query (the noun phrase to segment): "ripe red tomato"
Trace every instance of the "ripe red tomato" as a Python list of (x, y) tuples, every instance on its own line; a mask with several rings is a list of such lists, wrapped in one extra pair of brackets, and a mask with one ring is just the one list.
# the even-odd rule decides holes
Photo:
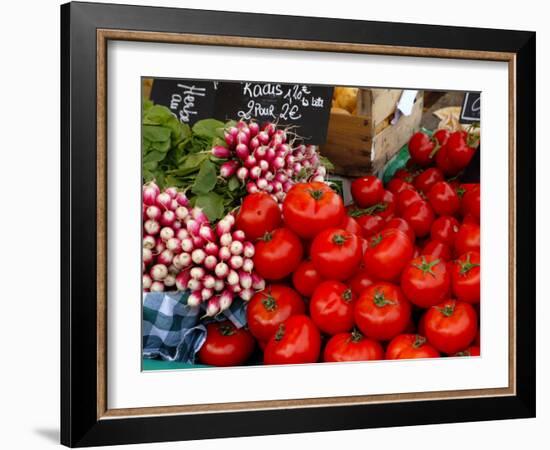
[(449, 216), (440, 216), (432, 222), (431, 231), (431, 239), (440, 241), (452, 247), (454, 243), (455, 236), (458, 231), (459, 227), (459, 223), (455, 217)]
[(460, 200), (455, 190), (445, 181), (440, 181), (435, 183), (428, 193), (427, 197), (432, 207), (436, 214), (452, 216), (458, 212), (460, 205)]
[(362, 247), (360, 238), (356, 235), (344, 230), (336, 228), (330, 228), (323, 231), (316, 236), (313, 241), (310, 252), (312, 261), (315, 267), (321, 276), (328, 279), (345, 280), (354, 274), (360, 264), (362, 256)]
[(356, 303), (354, 312), (355, 322), (359, 329), (368, 337), (378, 340), (388, 340), (403, 332), (407, 326), (411, 317), (411, 305), (406, 299), (399, 287), (393, 284), (384, 282), (378, 282), (363, 291)]
[(427, 342), (426, 338), (418, 334), (401, 334), (391, 340), (386, 350), (386, 359), (403, 359), (426, 358), (434, 358), (440, 356), (439, 352)]
[(393, 228), (398, 229), (404, 232), (409, 238), (413, 243), (415, 240), (415, 235), (413, 230), (406, 220), (398, 217), (394, 217), (386, 222), (386, 224), (383, 229), (389, 229)]
[(373, 278), (364, 270), (359, 270), (353, 277), (349, 279), (347, 283), (348, 283), (354, 295), (357, 297), (367, 288), (373, 284), (374, 282)]
[(451, 133), (449, 130), (443, 129), (438, 129), (433, 135), (433, 136), (438, 142), (440, 146), (444, 145), (446, 144)]
[(469, 251), (473, 251), (480, 252), (480, 228), (478, 224), (472, 223), (463, 223), (460, 227), (455, 237), (455, 251), (457, 255), (461, 255), (466, 253)]
[(305, 310), (305, 305), (299, 294), (286, 285), (278, 284), (268, 285), (264, 290), (262, 290), (254, 295), (247, 305), (246, 312), (248, 327), (253, 336), (260, 341), (266, 341), (271, 338), (278, 328), (280, 324), (293, 315), (304, 314)]
[(432, 240), (427, 242), (420, 253), (420, 255), (429, 256), (442, 259), (444, 261), (449, 261), (452, 257), (452, 253), (450, 247), (446, 244), (440, 241), (436, 240)]
[(366, 338), (356, 330), (350, 333), (342, 333), (332, 336), (327, 343), (324, 350), (323, 357), (323, 362), (339, 362), (356, 361), (379, 360), (384, 358), (384, 352), (382, 347), (377, 341)]
[(480, 356), (480, 347), (476, 345), (471, 345), (466, 349), (462, 351), (456, 353), (452, 356), (462, 357), (463, 356)]
[(262, 277), (268, 280), (278, 280), (284, 278), (293, 272), (298, 266), (302, 258), (303, 252), (303, 247), (298, 237), (290, 230), (286, 228), (279, 228), (265, 234), (264, 237), (257, 241), (255, 245), (255, 253), (253, 258), (254, 264), (254, 270)]
[(461, 170), (468, 166), (476, 150), (477, 144), (473, 142), (473, 136), (464, 131), (455, 131), (450, 135), (446, 144), (448, 151), (448, 158), (450, 163), (455, 167)]
[(408, 143), (408, 147), (411, 158), (413, 162), (421, 166), (428, 166), (432, 161), (434, 149), (436, 148), (436, 141), (425, 133), (421, 132), (417, 132), (413, 134)]
[(453, 293), (459, 300), (471, 303), (478, 303), (480, 300), (480, 254), (474, 250), (462, 255), (456, 260), (452, 266), (451, 274), (452, 288)]
[(277, 364), (297, 364), (314, 363), (318, 361), (321, 347), (321, 337), (319, 331), (314, 324), (311, 319), (304, 315), (295, 315), (290, 317), (284, 322), (280, 324), (276, 332), (270, 339), (265, 348), (264, 355), (264, 364), (268, 365)]
[(320, 182), (312, 182), (308, 183), (299, 183), (293, 186), (288, 192), (283, 203), (283, 215), (285, 225), (299, 236), (303, 238), (311, 238), (317, 235), (321, 231), (327, 228), (338, 226), (342, 221), (345, 211), (342, 198), (328, 186), (324, 183)]
[(450, 161), (448, 157), (448, 148), (446, 144), (441, 146), (437, 153), (435, 158), (437, 167), (447, 176), (453, 176), (457, 174), (460, 170), (453, 165)]
[(389, 229), (383, 231), (372, 237), (369, 241), (369, 245), (364, 255), (363, 262), (368, 273), (376, 279), (392, 281), (397, 278), (403, 269), (412, 257), (414, 251), (414, 247), (413, 243), (404, 232), (396, 229)]
[(444, 180), (444, 175), (437, 167), (428, 168), (416, 177), (414, 183), (414, 187), (419, 191), (425, 194), (438, 182)]
[(346, 214), (345, 214), (343, 219), (339, 227), (340, 228), (355, 234), (360, 237), (363, 237), (363, 229), (361, 225), (353, 218)]
[(480, 216), (480, 187), (478, 183), (474, 188), (465, 191), (462, 197), (461, 208), (462, 213), (464, 216), (469, 215), (473, 216), (479, 224)]
[(413, 189), (414, 187), (413, 185), (399, 178), (393, 178), (387, 183), (386, 188), (389, 191), (396, 195), (400, 192), (405, 189)]
[(435, 218), (434, 213), (429, 203), (423, 200), (414, 203), (407, 207), (402, 214), (402, 218), (408, 222), (417, 237), (424, 237), (430, 232), (431, 226)]
[(423, 199), (419, 192), (414, 189), (407, 189), (409, 190), (404, 190), (400, 192), (397, 196), (396, 201), (396, 209), (397, 213), (402, 215), (406, 208), (415, 203), (423, 200)]
[(366, 214), (357, 216), (355, 219), (360, 226), (362, 230), (362, 234), (364, 237), (368, 237), (375, 233), (379, 232), (383, 227), (385, 223), (385, 219), (378, 215), (373, 215)]
[(415, 305), (424, 308), (436, 305), (441, 302), (447, 297), (450, 288), (451, 278), (445, 262), (438, 258), (431, 256), (422, 256), (411, 261), (403, 271), (401, 277), (401, 287), (408, 300)]
[(253, 241), (262, 236), (266, 233), (279, 227), (282, 221), (281, 213), (278, 204), (269, 194), (262, 192), (250, 194), (245, 197), (237, 215), (236, 222), (236, 228), (244, 231), (247, 239)]
[(198, 356), (201, 362), (208, 365), (219, 366), (234, 366), (243, 364), (250, 356), (254, 348), (255, 343), (251, 334), (243, 328), (237, 329), (234, 324), (229, 321), (209, 323), (206, 327), (206, 340), (198, 352)]
[(311, 261), (305, 260), (300, 263), (300, 264), (294, 272), (292, 278), (294, 288), (302, 295), (306, 297), (310, 297), (318, 285), (322, 282), (322, 278)]
[(315, 290), (312, 296), (309, 304), (310, 316), (314, 323), (322, 332), (333, 335), (351, 330), (354, 324), (353, 316), (354, 296), (351, 290), (344, 284), (337, 281), (323, 281)]
[(430, 344), (443, 353), (452, 354), (466, 349), (474, 339), (477, 331), (477, 315), (473, 307), (468, 303), (450, 299), (430, 308), (425, 312), (425, 328), (426, 336)]
[(361, 208), (366, 208), (382, 201), (384, 190), (382, 182), (377, 176), (366, 176), (364, 177), (355, 179), (351, 184), (351, 194), (356, 205), (357, 205)]

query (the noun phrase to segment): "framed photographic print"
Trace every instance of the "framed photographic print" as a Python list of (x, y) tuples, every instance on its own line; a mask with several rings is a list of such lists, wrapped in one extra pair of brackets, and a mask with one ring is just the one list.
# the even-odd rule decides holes
[(61, 8), (62, 38), (62, 318), (62, 444), (84, 446), (533, 417), (535, 409), (535, 33), (529, 32), (70, 2)]

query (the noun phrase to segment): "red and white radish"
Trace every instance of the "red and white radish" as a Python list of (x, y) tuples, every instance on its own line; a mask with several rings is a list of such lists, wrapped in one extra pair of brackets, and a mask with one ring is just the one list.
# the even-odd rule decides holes
[(147, 205), (154, 205), (156, 201), (156, 197), (160, 194), (160, 190), (158, 186), (153, 182), (150, 182), (143, 186), (142, 196), (143, 200), (143, 203)]
[(153, 280), (160, 281), (164, 279), (167, 276), (168, 272), (167, 266), (163, 264), (155, 264), (151, 269), (150, 274)]

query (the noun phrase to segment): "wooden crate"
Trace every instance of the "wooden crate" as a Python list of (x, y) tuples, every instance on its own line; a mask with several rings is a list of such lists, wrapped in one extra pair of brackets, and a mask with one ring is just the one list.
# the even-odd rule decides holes
[(409, 116), (402, 115), (395, 125), (391, 125), (402, 90), (392, 89), (359, 89), (357, 97), (357, 115), (352, 115), (337, 113), (331, 113), (328, 127), (327, 141), (320, 149), (321, 153), (328, 158), (335, 166), (335, 173), (345, 176), (361, 176), (379, 171), (409, 139), (412, 134), (419, 129), (423, 107), (423, 91), (418, 92), (412, 112)]

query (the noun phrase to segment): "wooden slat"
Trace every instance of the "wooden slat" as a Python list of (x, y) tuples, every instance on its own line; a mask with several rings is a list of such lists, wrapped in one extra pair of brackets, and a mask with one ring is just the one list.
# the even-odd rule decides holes
[(372, 110), (371, 115), (374, 128), (377, 129), (381, 123), (390, 121), (393, 116), (398, 102), (402, 94), (403, 90), (399, 89), (372, 89)]
[(390, 159), (398, 152), (401, 147), (407, 143), (413, 133), (418, 130), (423, 112), (423, 94), (421, 90), (417, 95), (414, 107), (412, 113), (408, 116), (401, 116), (397, 123), (389, 126), (374, 137), (373, 153), (372, 158), (373, 159), (372, 168), (375, 172), (379, 171), (386, 163)]
[(327, 157), (335, 166), (335, 173), (343, 175), (357, 176), (370, 172), (372, 142), (370, 130), (371, 122), (369, 117), (363, 117), (341, 114), (331, 114), (329, 122), (327, 142), (321, 148), (321, 154)]

